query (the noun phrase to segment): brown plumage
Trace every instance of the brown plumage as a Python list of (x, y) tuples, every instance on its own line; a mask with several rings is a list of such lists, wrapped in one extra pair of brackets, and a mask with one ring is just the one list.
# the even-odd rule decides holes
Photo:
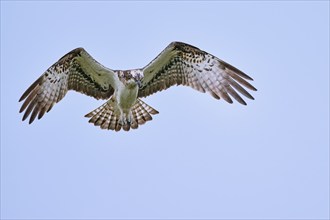
[(82, 48), (75, 49), (65, 55), (45, 71), (23, 94), (19, 100), (23, 102), (20, 112), (24, 112), (23, 121), (29, 117), (29, 123), (33, 122), (35, 118), (39, 119), (64, 97), (68, 90), (74, 90), (97, 99), (107, 99), (108, 101), (98, 108), (86, 115), (91, 123), (102, 128), (117, 131), (135, 129), (140, 125), (152, 119), (151, 115), (157, 114), (157, 111), (139, 99), (168, 88), (174, 85), (182, 85), (189, 86), (203, 93), (207, 92), (217, 99), (223, 99), (229, 103), (233, 103), (232, 97), (241, 104), (247, 105), (240, 94), (250, 99), (254, 99), (246, 89), (257, 91), (249, 82), (253, 79), (236, 68), (212, 55), (193, 46), (179, 42), (174, 42), (169, 45), (153, 60), (145, 68), (129, 70), (113, 70), (103, 66), (95, 60)]

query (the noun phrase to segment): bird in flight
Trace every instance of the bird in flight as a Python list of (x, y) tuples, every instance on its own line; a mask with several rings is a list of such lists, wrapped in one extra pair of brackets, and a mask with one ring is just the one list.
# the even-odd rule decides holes
[(198, 91), (208, 93), (217, 99), (223, 99), (229, 103), (233, 103), (232, 98), (242, 104), (247, 105), (239, 93), (250, 99), (255, 99), (245, 89), (257, 91), (248, 81), (253, 79), (238, 69), (216, 57), (198, 48), (182, 42), (172, 42), (153, 60), (143, 68), (127, 70), (112, 70), (100, 64), (82, 48), (77, 48), (66, 54), (50, 67), (24, 92), (19, 101), (24, 101), (19, 112), (25, 111), (22, 120), (29, 118), (29, 123), (33, 122), (37, 116), (38, 120), (66, 95), (68, 90), (74, 90), (97, 99), (103, 99), (107, 100), (104, 104), (92, 111), (86, 115), (94, 125), (106, 129), (118, 131), (122, 129), (128, 131), (134, 129), (148, 121), (152, 120), (152, 116), (159, 112), (139, 99), (176, 85), (189, 86)]

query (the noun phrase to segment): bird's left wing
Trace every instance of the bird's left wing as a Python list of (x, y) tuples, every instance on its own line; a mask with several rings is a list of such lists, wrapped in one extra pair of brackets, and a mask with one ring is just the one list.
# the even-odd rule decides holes
[(68, 90), (74, 90), (93, 97), (97, 99), (107, 99), (114, 93), (114, 72), (110, 69), (106, 68), (100, 64), (94, 59), (82, 48), (78, 48), (73, 50), (65, 55), (49, 68), (24, 92), (19, 101), (25, 100), (20, 109), (20, 112), (26, 111), (25, 112), (22, 120), (25, 120), (31, 113), (29, 123), (33, 122), (37, 115), (39, 119), (64, 97)]
[(240, 96), (237, 91), (249, 99), (254, 99), (246, 90), (245, 88), (256, 91), (256, 89), (246, 80), (252, 80), (252, 78), (236, 68), (214, 56), (193, 46), (179, 42), (172, 42), (152, 61), (147, 66), (142, 69), (144, 76), (139, 93), (139, 97), (145, 97), (154, 93), (168, 88), (173, 85), (182, 85), (189, 86), (201, 92), (209, 92), (214, 98), (218, 99), (222, 98), (231, 104), (232, 102), (231, 96), (240, 103), (246, 105), (246, 103)]

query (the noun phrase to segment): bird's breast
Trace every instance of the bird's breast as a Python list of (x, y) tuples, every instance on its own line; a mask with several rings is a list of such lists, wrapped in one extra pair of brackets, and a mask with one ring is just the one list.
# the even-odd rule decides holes
[(117, 98), (119, 106), (124, 110), (129, 110), (134, 105), (137, 98), (138, 91), (138, 87), (137, 86), (133, 87), (128, 87), (124, 86), (118, 89)]

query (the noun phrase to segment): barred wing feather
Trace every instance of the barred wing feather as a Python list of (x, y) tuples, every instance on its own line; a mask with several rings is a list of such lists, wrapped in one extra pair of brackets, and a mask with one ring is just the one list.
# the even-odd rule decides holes
[(45, 71), (43, 75), (38, 78), (24, 93), (18, 101), (24, 101), (20, 109), (20, 112), (26, 111), (25, 112), (22, 120), (24, 120), (31, 114), (29, 121), (31, 124), (38, 115), (38, 119), (42, 118), (45, 113), (51, 110), (52, 107), (64, 97), (68, 90), (74, 90), (93, 97), (97, 99), (108, 99), (114, 92), (113, 86), (114, 82), (114, 72), (111, 70), (104, 67), (95, 60), (82, 48), (77, 48), (68, 53)]
[(212, 55), (193, 46), (179, 42), (173, 42), (164, 49), (153, 61), (143, 68), (144, 77), (142, 80), (142, 86), (139, 92), (139, 97), (146, 97), (156, 92), (164, 90), (174, 85), (182, 85), (189, 86), (201, 92), (209, 92), (214, 98), (218, 99), (222, 98), (229, 103), (233, 103), (232, 98), (233, 98), (240, 103), (246, 105), (246, 102), (241, 98), (240, 94), (241, 94), (250, 99), (254, 99), (246, 90), (245, 88), (256, 91), (256, 90), (248, 81), (253, 79), (241, 71), (227, 63)]

